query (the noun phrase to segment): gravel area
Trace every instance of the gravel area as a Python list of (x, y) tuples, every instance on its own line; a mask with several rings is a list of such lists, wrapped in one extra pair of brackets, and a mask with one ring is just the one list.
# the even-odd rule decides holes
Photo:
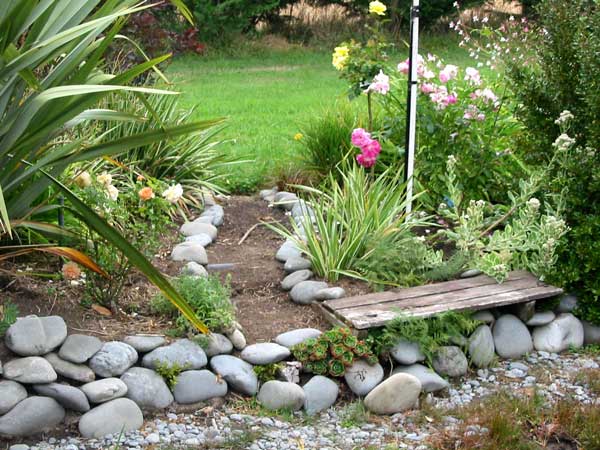
[[(442, 420), (424, 420), (419, 410), (398, 414), (388, 417), (371, 416), (363, 423), (351, 414), (352, 405), (338, 405), (311, 419), (300, 412), (278, 417), (263, 415), (263, 411), (251, 408), (254, 404), (249, 401), (241, 403), (244, 407), (230, 403), (220, 407), (207, 406), (191, 413), (169, 413), (147, 420), (143, 429), (102, 440), (60, 439), (51, 438), (30, 447), (13, 446), (13, 450), (42, 449), (70, 450), (107, 448), (134, 449), (177, 449), (212, 448), (263, 450), (310, 449), (331, 450), (370, 449), (427, 449), (427, 438), (433, 433), (456, 426), (460, 420), (452, 416), (451, 410), (503, 389), (517, 393), (535, 389), (549, 401), (569, 397), (583, 403), (600, 405), (600, 399), (575, 380), (577, 375), (583, 369), (600, 369), (600, 355), (562, 354), (535, 352), (520, 361), (500, 361), (496, 367), (470, 372), (467, 376), (453, 382), (447, 391), (422, 397), (422, 402), (427, 402), (429, 410), (436, 409), (441, 413)], [(484, 433), (488, 430), (472, 425), (472, 433)], [(120, 439), (120, 447), (115, 446)]]

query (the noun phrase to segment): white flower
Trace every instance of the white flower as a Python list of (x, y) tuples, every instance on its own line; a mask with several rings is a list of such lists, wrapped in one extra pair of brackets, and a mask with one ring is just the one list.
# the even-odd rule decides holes
[(447, 163), (450, 164), (456, 164), (456, 160), (457, 161), (454, 155), (453, 156), (452, 154), (447, 157)]
[(561, 125), (562, 124), (566, 123), (574, 118), (574, 116), (570, 111), (566, 110), (562, 111), (559, 117), (555, 120), (555, 124)]
[(105, 186), (108, 186), (112, 184), (112, 175), (107, 173), (105, 170), (101, 175), (97, 176), (97, 181), (101, 184)]
[(119, 193), (119, 191), (114, 185), (110, 184), (106, 186), (107, 194), (110, 199), (114, 201), (116, 201), (118, 197)]
[(183, 190), (181, 184), (177, 184), (172, 186), (171, 186), (163, 192), (162, 196), (168, 201), (173, 204), (178, 202), (181, 198), (183, 194)]
[(540, 207), (540, 201), (536, 198), (532, 198), (527, 202), (529, 207), (530, 208), (535, 211), (537, 211)]
[(575, 140), (567, 135), (565, 132), (558, 137), (552, 145), (558, 149), (556, 150), (566, 150), (570, 148), (575, 142)]
[(91, 176), (88, 171), (83, 171), (76, 176), (74, 181), (79, 187), (83, 188), (88, 187), (90, 186), (92, 182)]

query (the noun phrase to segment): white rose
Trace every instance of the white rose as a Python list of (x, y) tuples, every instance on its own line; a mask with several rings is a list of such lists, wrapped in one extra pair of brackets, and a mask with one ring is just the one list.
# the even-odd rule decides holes
[(84, 171), (75, 177), (75, 182), (79, 187), (84, 188), (90, 186), (92, 182), (91, 176), (88, 171)]
[(108, 186), (112, 184), (112, 175), (108, 174), (105, 170), (101, 175), (97, 176), (97, 181), (101, 184), (108, 187)]
[(173, 186), (171, 186), (163, 192), (162, 196), (168, 201), (173, 204), (178, 202), (181, 198), (183, 194), (183, 190), (181, 184), (177, 184)]
[(116, 201), (118, 197), (119, 193), (119, 191), (114, 185), (110, 184), (106, 186), (107, 194), (110, 199), (114, 201)]

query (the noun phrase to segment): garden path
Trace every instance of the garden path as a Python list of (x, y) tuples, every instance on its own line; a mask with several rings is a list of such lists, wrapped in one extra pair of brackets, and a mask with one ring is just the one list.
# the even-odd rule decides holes
[(219, 234), (215, 243), (206, 248), (210, 264), (231, 263), (236, 264), (231, 271), (232, 300), (237, 308), (237, 316), (249, 343), (272, 340), (277, 334), (296, 328), (308, 327), (326, 329), (328, 325), (321, 316), (309, 307), (298, 305), (290, 301), (286, 292), (281, 290), (280, 281), (285, 275), (282, 264), (278, 263), (274, 256), (283, 240), (272, 231), (263, 226), (256, 226), (241, 245), (237, 245), (250, 228), (262, 221), (280, 221), (287, 224), (288, 220), (284, 213), (274, 208), (269, 208), (266, 202), (253, 197), (233, 196), (224, 203), (225, 217), (224, 223), (219, 229)]

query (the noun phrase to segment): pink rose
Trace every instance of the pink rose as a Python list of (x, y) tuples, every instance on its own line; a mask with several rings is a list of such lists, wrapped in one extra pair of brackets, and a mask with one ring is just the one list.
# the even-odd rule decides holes
[(446, 98), (446, 102), (449, 104), (455, 104), (457, 101), (457, 95), (454, 93), (450, 93)]
[(366, 168), (369, 168), (375, 165), (376, 161), (376, 156), (369, 156), (363, 153), (356, 155), (356, 159), (358, 163), (362, 166)]
[(354, 146), (362, 148), (365, 145), (371, 140), (371, 135), (362, 128), (357, 128), (352, 132), (351, 141)]
[(381, 151), (381, 147), (380, 143), (376, 140), (371, 139), (370, 141), (361, 147), (362, 152), (369, 155), (378, 156)]
[(408, 74), (409, 70), (409, 59), (406, 59), (406, 60), (398, 64), (397, 69), (400, 72), (404, 74)]
[(425, 94), (429, 94), (435, 92), (436, 88), (435, 85), (428, 83), (423, 83), (421, 86), (421, 91)]

